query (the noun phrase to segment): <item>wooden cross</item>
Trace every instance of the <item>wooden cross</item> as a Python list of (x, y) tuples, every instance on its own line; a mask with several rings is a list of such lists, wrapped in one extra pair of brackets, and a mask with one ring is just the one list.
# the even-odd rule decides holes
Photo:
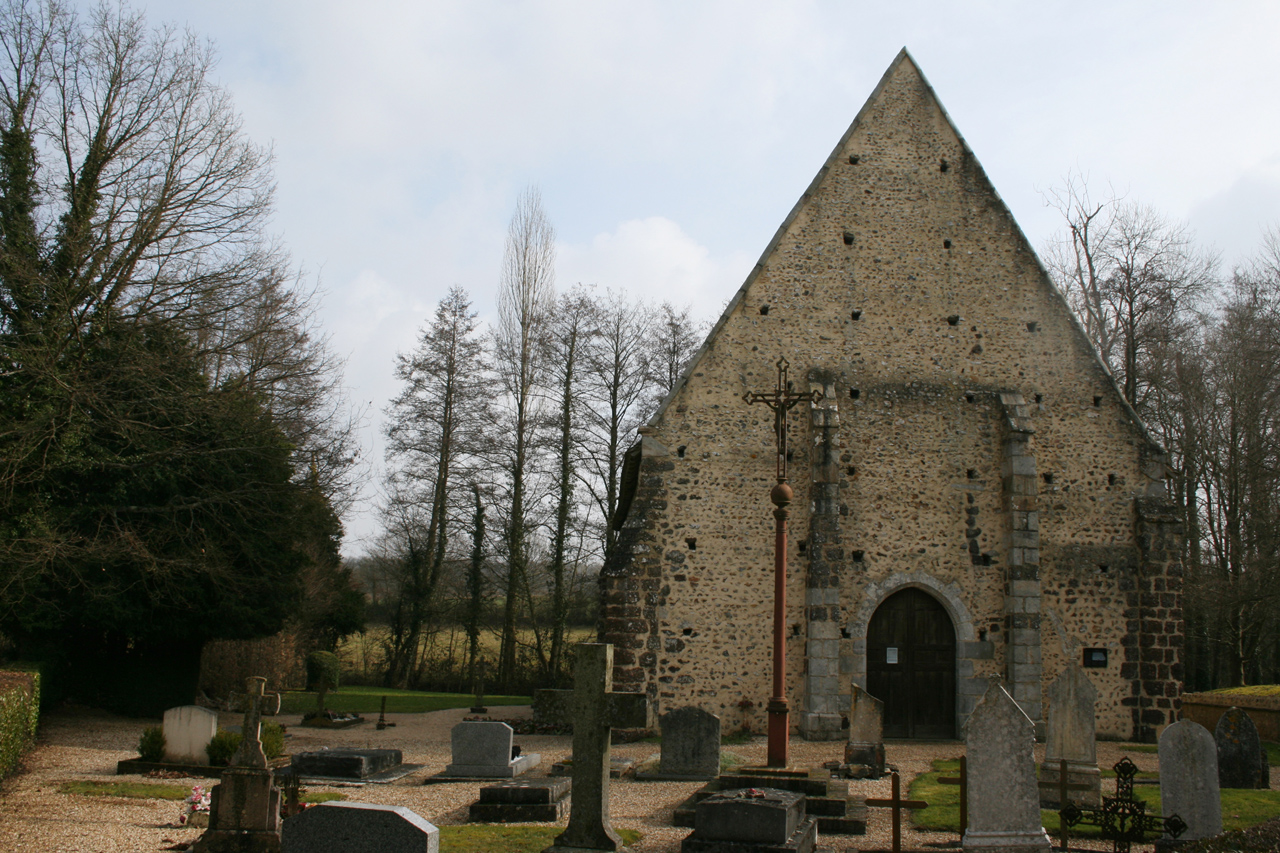
[(230, 761), (231, 766), (248, 767), (266, 770), (269, 765), (260, 738), (260, 721), (266, 678), (254, 676), (246, 679), (246, 706), (241, 730), (242, 734), (240, 745)]
[(872, 807), (888, 807), (892, 809), (892, 853), (901, 853), (901, 809), (922, 809), (928, 806), (927, 802), (919, 800), (903, 800), (900, 796), (900, 784), (898, 772), (894, 771), (891, 776), (891, 799), (865, 799), (865, 805)]
[(967, 827), (968, 790), (967, 769), (967, 759), (962, 755), (959, 759), (959, 777), (938, 778), (938, 783), (946, 785), (959, 785), (960, 835), (962, 844)]
[[(569, 824), (544, 853), (584, 853), (588, 851), (619, 851), (623, 842), (611, 826), (609, 808), (611, 744), (610, 737), (611, 727), (630, 728), (650, 727), (650, 707), (645, 694), (612, 692), (609, 688), (612, 682), (613, 646), (608, 644), (583, 643), (576, 646), (575, 686), (571, 694), (573, 733), (572, 797)], [(563, 694), (570, 691), (554, 691)]]
[[(1066, 759), (1060, 759), (1059, 778), (1057, 783), (1045, 782), (1039, 782), (1040, 786), (1047, 787), (1052, 786), (1058, 788), (1058, 804), (1060, 810), (1065, 809), (1068, 803), (1068, 791), (1092, 790), (1092, 785), (1085, 783), (1068, 783), (1068, 763)], [(1068, 822), (1060, 817), (1061, 851), (1067, 851), (1069, 830)]]

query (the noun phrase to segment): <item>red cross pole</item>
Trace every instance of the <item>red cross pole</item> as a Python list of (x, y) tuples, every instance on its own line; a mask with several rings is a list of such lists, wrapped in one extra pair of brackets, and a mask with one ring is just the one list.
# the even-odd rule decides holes
[(816, 402), (822, 399), (822, 392), (794, 393), (788, 377), (789, 362), (781, 357), (777, 363), (777, 383), (774, 391), (765, 393), (749, 392), (742, 397), (747, 404), (762, 402), (775, 412), (776, 469), (777, 483), (772, 487), (770, 498), (774, 506), (775, 530), (773, 658), (773, 678), (772, 695), (768, 703), (768, 767), (786, 767), (788, 763), (789, 731), (789, 708), (785, 693), (785, 643), (787, 508), (793, 496), (793, 492), (787, 481), (787, 412), (802, 401)]

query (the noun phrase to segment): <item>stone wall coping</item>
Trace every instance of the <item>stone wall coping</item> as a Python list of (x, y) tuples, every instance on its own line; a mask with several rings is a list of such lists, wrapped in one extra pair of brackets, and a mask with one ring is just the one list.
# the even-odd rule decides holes
[(1196, 704), (1222, 707), (1226, 708), (1237, 707), (1248, 710), (1252, 709), (1280, 711), (1280, 696), (1257, 696), (1245, 694), (1216, 693), (1202, 692), (1200, 693), (1184, 693), (1181, 698), (1183, 705)]

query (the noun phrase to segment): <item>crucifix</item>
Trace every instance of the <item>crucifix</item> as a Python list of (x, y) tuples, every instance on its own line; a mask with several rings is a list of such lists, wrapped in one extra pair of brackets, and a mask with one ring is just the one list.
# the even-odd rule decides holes
[(247, 679), (247, 692), (245, 712), (242, 724), (242, 736), (240, 745), (230, 761), (231, 766), (267, 769), (269, 765), (260, 738), (262, 706), (265, 699), (264, 691), (266, 678), (254, 676)]
[(768, 703), (768, 767), (786, 767), (788, 763), (789, 729), (789, 708), (785, 693), (785, 641), (787, 509), (794, 493), (787, 481), (787, 415), (790, 409), (804, 401), (816, 402), (822, 399), (822, 392), (795, 393), (788, 378), (789, 362), (781, 357), (777, 363), (777, 383), (773, 392), (749, 392), (742, 397), (747, 404), (763, 402), (775, 413), (776, 469), (777, 484), (771, 489), (770, 498), (774, 505), (775, 531), (774, 619), (773, 632), (773, 694)]

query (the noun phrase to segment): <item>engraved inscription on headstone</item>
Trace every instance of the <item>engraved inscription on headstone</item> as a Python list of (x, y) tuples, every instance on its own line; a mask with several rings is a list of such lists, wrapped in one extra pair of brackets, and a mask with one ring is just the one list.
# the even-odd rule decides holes
[(667, 713), (658, 718), (662, 736), (659, 775), (666, 777), (682, 777), (694, 779), (713, 779), (720, 771), (720, 717), (699, 708), (688, 706)]

